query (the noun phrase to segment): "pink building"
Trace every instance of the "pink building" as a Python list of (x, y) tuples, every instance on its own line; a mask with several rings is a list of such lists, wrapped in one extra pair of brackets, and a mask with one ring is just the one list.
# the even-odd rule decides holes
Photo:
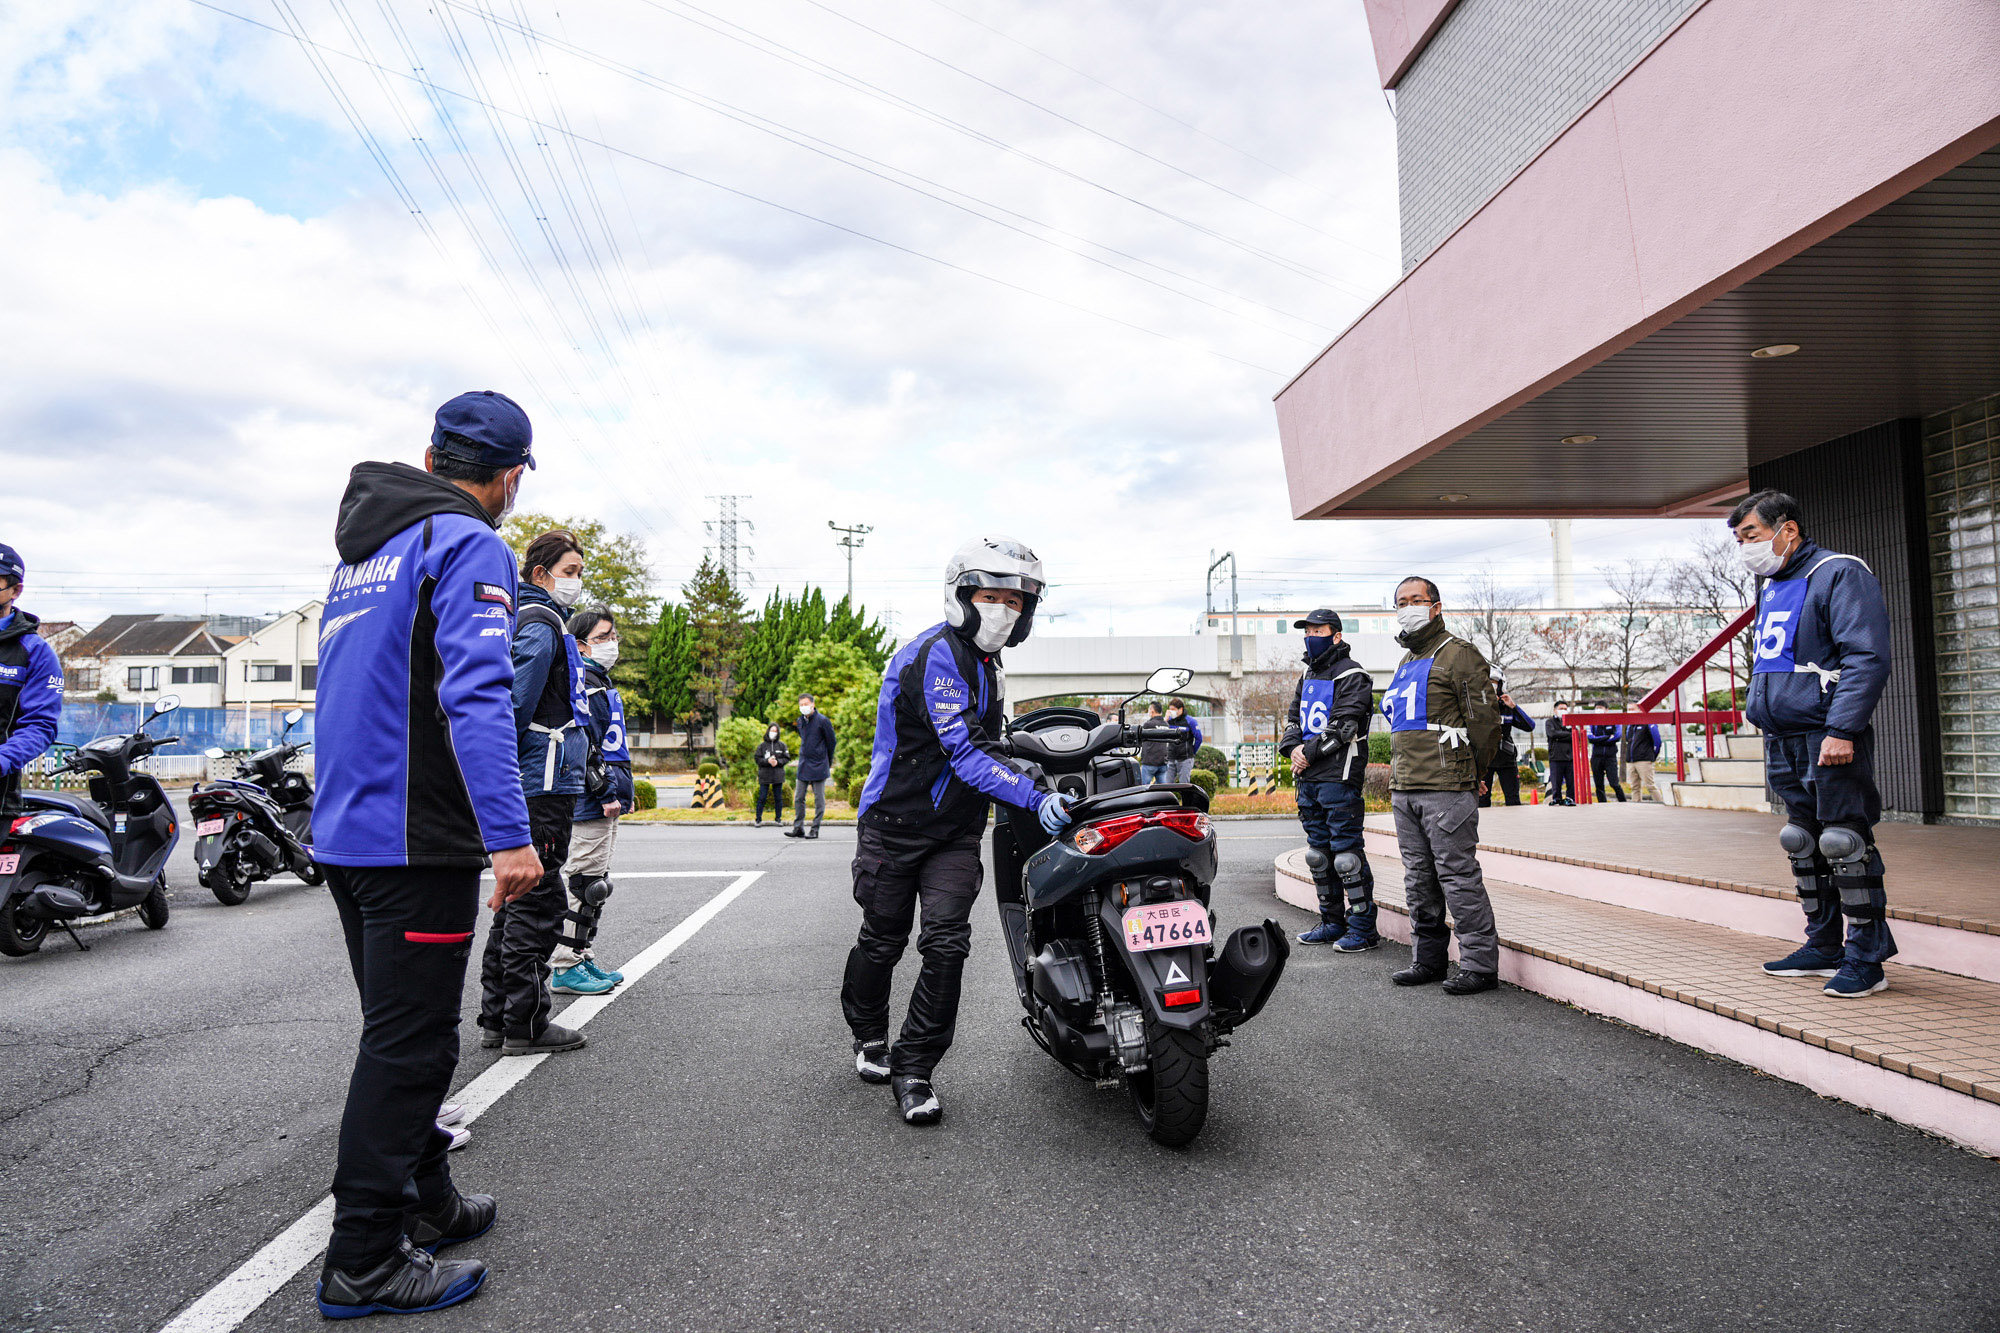
[(1905, 818), (2000, 823), (2000, 381), (2000, 0), (1365, 0), (1382, 82), (1396, 97), (1404, 277), (1281, 392), (1276, 406), (1296, 517), (1719, 515), (1749, 489), (1771, 484), (1799, 496), (1816, 539), (1866, 558), (1881, 576), (1898, 629), (1896, 672), (1877, 718), (1884, 799)]

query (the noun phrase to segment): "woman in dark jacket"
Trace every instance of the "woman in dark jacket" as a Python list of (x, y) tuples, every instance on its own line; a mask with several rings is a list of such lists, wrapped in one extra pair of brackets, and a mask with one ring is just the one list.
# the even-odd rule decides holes
[(758, 782), (755, 825), (761, 828), (767, 795), (771, 802), (775, 821), (782, 823), (786, 802), (784, 789), (785, 769), (791, 758), (790, 752), (783, 740), (778, 726), (774, 723), (767, 728), (766, 737), (753, 754)]

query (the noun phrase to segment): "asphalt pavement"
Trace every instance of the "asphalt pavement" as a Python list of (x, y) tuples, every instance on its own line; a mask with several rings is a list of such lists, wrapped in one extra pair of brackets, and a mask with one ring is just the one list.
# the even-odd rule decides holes
[[(848, 884), (851, 828), (799, 843), (766, 828), (626, 826), (599, 953), (615, 965), (654, 944), (745, 871), (758, 879), (589, 1024), (589, 1047), (545, 1060), (487, 1111), (452, 1164), (461, 1186), (500, 1197), (499, 1226), (457, 1252), (487, 1260), (494, 1274), (473, 1303), (415, 1321), (423, 1329), (681, 1330), (1084, 1329), (1984, 1330), (2000, 1327), (2000, 1168), (1945, 1143), (1778, 1081), (1513, 989), (1463, 999), (1388, 984), (1408, 953), (1395, 945), (1354, 958), (1301, 948), (1265, 1013), (1213, 1060), (1213, 1112), (1193, 1147), (1173, 1152), (1149, 1143), (1119, 1092), (1098, 1090), (1052, 1064), (1022, 1032), (989, 897), (980, 903), (957, 1045), (937, 1073), (945, 1124), (919, 1131), (897, 1121), (888, 1092), (855, 1079), (836, 992), (857, 919)], [(158, 933), (129, 918), (87, 931), (88, 955), (61, 939), (0, 969), (0, 1328), (28, 1330), (157, 1330), (323, 1197), (359, 1016), (326, 892), (270, 885), (229, 909), (197, 887), (184, 850), (171, 872), (173, 917)], [(1270, 858), (1295, 840), (1285, 823), (1226, 823), (1215, 902), (1224, 930), (1270, 915), (1296, 930), (1305, 919), (1272, 896)], [(239, 1325), (247, 1329), (314, 1327), (313, 1262)], [(496, 1059), (475, 1046), (462, 1057), (461, 1087)]]

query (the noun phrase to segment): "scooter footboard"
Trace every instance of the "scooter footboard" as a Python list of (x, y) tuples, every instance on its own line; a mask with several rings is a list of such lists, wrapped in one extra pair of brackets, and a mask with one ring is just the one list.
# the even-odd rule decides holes
[(1283, 928), (1273, 919), (1258, 925), (1242, 927), (1232, 933), (1217, 955), (1210, 991), (1218, 1028), (1226, 1032), (1248, 1021), (1261, 1011), (1281, 976), (1289, 956), (1290, 946)]

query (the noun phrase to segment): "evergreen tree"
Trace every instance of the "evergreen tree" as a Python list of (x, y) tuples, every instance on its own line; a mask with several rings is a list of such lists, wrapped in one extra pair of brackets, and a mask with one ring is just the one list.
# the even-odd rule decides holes
[(699, 568), (682, 590), (691, 631), (690, 670), (686, 683), (688, 699), (678, 718), (686, 730), (692, 747), (695, 730), (704, 724), (716, 723), (728, 715), (729, 707), (739, 691), (734, 677), (738, 656), (747, 633), (742, 599), (721, 566), (706, 554)]
[(779, 694), (797, 651), (826, 633), (827, 619), (824, 596), (817, 588), (793, 598), (773, 590), (764, 605), (760, 619), (749, 631), (737, 660), (736, 681), (741, 689), (734, 704), (737, 711), (763, 718), (771, 716), (771, 710), (784, 704)]
[(646, 690), (654, 714), (677, 724), (694, 705), (688, 686), (694, 663), (694, 629), (686, 608), (670, 602), (662, 605), (658, 621), (652, 628), (646, 663)]
[(884, 668), (893, 653), (887, 626), (868, 618), (865, 607), (851, 606), (848, 597), (844, 596), (835, 605), (829, 617), (826, 637), (853, 645), (878, 673)]

